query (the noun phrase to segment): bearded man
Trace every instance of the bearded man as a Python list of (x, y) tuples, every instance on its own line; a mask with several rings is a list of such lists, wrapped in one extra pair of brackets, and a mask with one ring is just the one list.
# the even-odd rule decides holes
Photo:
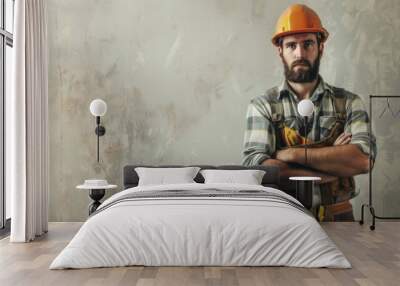
[[(344, 89), (332, 86), (325, 82), (319, 74), (320, 59), (323, 55), (325, 43), (329, 35), (326, 29), (322, 26), (319, 16), (310, 8), (304, 5), (295, 4), (290, 6), (280, 17), (272, 41), (283, 64), (285, 79), (281, 85), (267, 90), (265, 94), (251, 100), (247, 112), (247, 122), (244, 142), (243, 165), (273, 165), (279, 167), (283, 186), (288, 185), (288, 178), (292, 176), (316, 176), (322, 178), (314, 189), (315, 194), (314, 205), (320, 206), (316, 212), (320, 220), (329, 221), (354, 221), (353, 211), (350, 200), (357, 195), (353, 176), (368, 172), (376, 157), (376, 148), (375, 139), (372, 134), (371, 147), (369, 143), (368, 123), (369, 119), (362, 101), (359, 96)], [(314, 111), (306, 126), (303, 119), (298, 112), (297, 105), (303, 99), (310, 99), (314, 105)], [(305, 144), (307, 144), (307, 157), (305, 157)]]

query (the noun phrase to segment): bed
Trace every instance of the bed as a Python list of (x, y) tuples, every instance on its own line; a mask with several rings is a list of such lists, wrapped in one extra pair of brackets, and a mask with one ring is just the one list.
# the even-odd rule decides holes
[[(200, 172), (196, 176), (193, 183), (148, 185), (138, 186), (139, 178), (135, 170), (137, 166), (124, 167), (124, 190), (105, 200), (94, 214), (90, 216), (72, 240), (52, 262), (50, 269), (113, 267), (134, 265), (155, 266), (276, 266), (350, 268), (350, 263), (327, 235), (308, 210), (299, 202), (291, 196), (279, 190), (279, 175), (276, 168), (259, 166), (249, 168), (266, 170), (260, 185), (251, 185), (232, 183), (205, 183)], [(209, 169), (249, 169), (242, 166), (199, 166), (202, 170)], [(166, 166), (173, 168), (182, 166)]]

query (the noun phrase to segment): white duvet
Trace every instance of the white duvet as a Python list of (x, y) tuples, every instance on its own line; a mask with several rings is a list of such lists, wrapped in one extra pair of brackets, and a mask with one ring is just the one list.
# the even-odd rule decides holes
[(115, 200), (133, 192), (176, 190), (202, 190), (209, 188), (231, 191), (248, 190), (260, 190), (273, 194), (277, 194), (298, 203), (295, 199), (276, 189), (251, 185), (225, 184), (194, 184), (148, 186), (131, 188), (114, 195), (105, 201), (100, 207), (104, 209), (87, 220), (72, 240), (50, 265), (50, 269), (103, 267), (135, 265), (156, 266), (278, 266), (351, 268), (350, 264), (313, 217), (288, 204), (254, 198), (215, 198), (211, 197), (159, 198), (127, 201), (111, 204)]

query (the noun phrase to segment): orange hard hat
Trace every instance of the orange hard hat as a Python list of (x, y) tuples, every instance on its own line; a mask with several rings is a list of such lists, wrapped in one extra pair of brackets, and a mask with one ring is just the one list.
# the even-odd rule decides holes
[(293, 4), (286, 9), (278, 19), (276, 27), (276, 31), (272, 39), (272, 43), (275, 45), (279, 45), (279, 38), (289, 35), (301, 33), (320, 33), (322, 42), (326, 41), (329, 35), (328, 31), (322, 27), (321, 21), (319, 17), (314, 10), (305, 5), (297, 4)]

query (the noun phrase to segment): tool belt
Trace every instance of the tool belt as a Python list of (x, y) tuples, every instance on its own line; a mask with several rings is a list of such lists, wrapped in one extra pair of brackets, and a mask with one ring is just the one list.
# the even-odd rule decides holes
[(342, 220), (346, 221), (350, 221), (354, 220), (353, 213), (353, 209), (351, 203), (347, 200), (342, 202), (326, 206), (321, 206), (319, 207), (318, 216), (319, 221), (338, 221)]

